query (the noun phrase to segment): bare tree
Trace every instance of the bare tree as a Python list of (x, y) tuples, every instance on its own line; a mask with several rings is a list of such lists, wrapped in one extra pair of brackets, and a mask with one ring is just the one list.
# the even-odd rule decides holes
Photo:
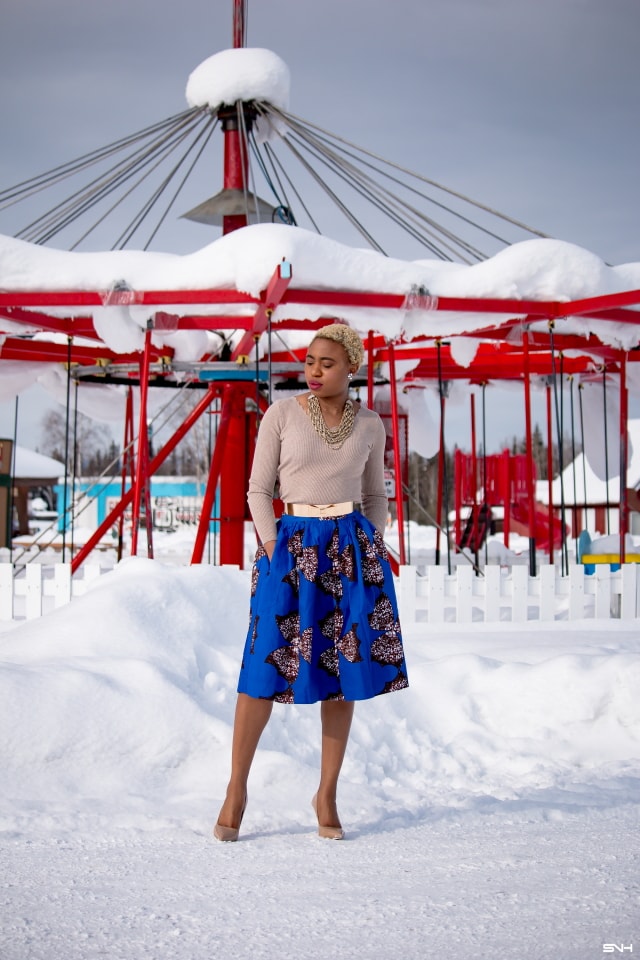
[(94, 420), (79, 412), (71, 417), (68, 423), (63, 411), (50, 410), (43, 416), (41, 428), (41, 446), (42, 452), (64, 462), (67, 450), (67, 468), (72, 471), (75, 463), (75, 474), (82, 475), (93, 461), (103, 460), (106, 455), (113, 451), (114, 443), (109, 427)]

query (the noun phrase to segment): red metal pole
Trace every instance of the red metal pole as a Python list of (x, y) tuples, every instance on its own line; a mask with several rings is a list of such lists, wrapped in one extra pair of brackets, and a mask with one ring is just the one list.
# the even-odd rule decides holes
[(443, 493), (444, 486), (445, 452), (443, 421), (445, 406), (445, 398), (441, 394), (440, 401), (440, 415), (441, 421), (440, 426), (438, 466), (437, 497), (437, 504), (436, 508), (437, 516), (435, 559), (435, 564), (439, 566), (441, 557), (441, 533), (443, 517), (443, 502), (444, 498)]
[(389, 357), (392, 423), (395, 478), (396, 503), (399, 543), (399, 562), (401, 566), (406, 564), (404, 533), (404, 525), (402, 471), (399, 440), (399, 426), (394, 344), (389, 342)]
[[(191, 560), (192, 564), (201, 564), (215, 500), (215, 495), (222, 469), (225, 456), (235, 465), (233, 456), (229, 456), (229, 452), (226, 448), (231, 424), (237, 411), (237, 385), (229, 384), (224, 389), (222, 400), (222, 407), (210, 469), (202, 507), (201, 515)], [(244, 502), (245, 492), (244, 485), (240, 483), (239, 487)], [(221, 552), (221, 563), (230, 562), (223, 558)]]
[(553, 523), (554, 519), (553, 498), (553, 440), (552, 419), (551, 386), (547, 383), (546, 394), (547, 434), (547, 462), (548, 484), (548, 517), (549, 539), (549, 563), (554, 564), (554, 538)]
[(627, 355), (623, 352), (620, 363), (620, 507), (619, 511), (620, 543), (620, 562), (625, 564), (626, 558), (625, 542), (628, 523), (627, 470), (628, 466), (628, 402), (627, 379), (626, 375)]
[[(248, 159), (248, 146), (244, 133), (239, 126), (238, 110), (243, 110), (243, 105), (238, 103), (238, 107), (226, 108), (220, 111), (218, 115), (222, 123), (224, 135), (224, 179), (223, 184), (225, 189), (247, 191)], [(233, 48), (241, 48), (245, 46), (246, 32), (246, 19), (245, 14), (246, 0), (234, 0), (233, 15)], [(247, 218), (244, 214), (223, 215), (223, 234), (225, 235), (247, 225)]]
[(500, 457), (500, 465), (501, 485), (503, 492), (504, 516), (503, 524), (504, 542), (505, 547), (509, 548), (512, 496), (511, 458), (509, 450), (505, 449)]
[[(160, 451), (151, 461), (149, 465), (149, 475), (153, 474), (167, 458), (202, 414), (209, 407), (214, 396), (219, 389), (217, 385), (211, 385), (203, 398), (193, 409), (183, 423)], [(103, 536), (133, 501), (135, 489), (133, 485), (104, 519), (102, 523), (73, 558), (71, 564), (73, 574), (94, 548)]]
[(478, 550), (479, 517), (477, 499), (477, 464), (476, 441), (475, 399), (475, 394), (471, 391), (470, 398), (471, 438), (472, 491), (472, 514), (473, 518), (472, 522), (471, 533), (474, 552), (477, 554)]
[(464, 488), (465, 472), (464, 455), (461, 450), (456, 449), (454, 455), (454, 479), (455, 477), (454, 492), (455, 524), (455, 538), (456, 548), (461, 542), (462, 533), (461, 524), (461, 510), (464, 500)]
[(240, 48), (245, 46), (246, 34), (245, 0), (234, 0), (233, 17), (233, 48)]
[[(122, 458), (121, 481), (121, 498), (126, 493), (127, 476), (133, 486), (135, 474), (135, 460), (133, 448), (134, 437), (133, 416), (133, 396), (132, 387), (129, 386), (127, 392), (125, 419), (124, 446)], [(117, 557), (118, 561), (122, 560), (124, 536), (124, 512), (119, 519), (118, 530), (118, 544)]]
[[(223, 125), (224, 137), (224, 188), (230, 190), (246, 191), (248, 164), (248, 146), (243, 134), (239, 128), (237, 111), (234, 107), (233, 112), (226, 111), (220, 114)], [(248, 222), (246, 213), (223, 215), (223, 231), (224, 235), (246, 226)]]
[(523, 334), (523, 350), (525, 397), (525, 420), (527, 468), (526, 478), (527, 488), (529, 536), (529, 564), (531, 577), (536, 575), (536, 523), (534, 467), (531, 417), (531, 382), (530, 371), (529, 338), (528, 332), (525, 330)]
[(374, 348), (374, 335), (372, 330), (369, 330), (367, 340), (367, 405), (369, 409), (373, 410), (374, 396)]
[(151, 551), (148, 556), (153, 557), (152, 543), (150, 539), (150, 528), (151, 518), (148, 511), (149, 503), (149, 454), (147, 420), (148, 384), (150, 364), (151, 328), (147, 327), (145, 334), (144, 352), (140, 366), (140, 404), (138, 434), (138, 451), (134, 489), (131, 555), (136, 557), (137, 551), (141, 501), (144, 497), (147, 530), (148, 546)]

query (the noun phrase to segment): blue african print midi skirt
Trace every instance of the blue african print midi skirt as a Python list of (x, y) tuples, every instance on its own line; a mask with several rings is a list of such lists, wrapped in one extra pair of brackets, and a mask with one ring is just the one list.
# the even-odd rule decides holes
[(285, 515), (278, 522), (278, 533), (271, 563), (262, 547), (258, 548), (252, 573), (250, 620), (237, 691), (253, 697), (288, 703), (310, 703), (329, 700), (362, 700), (407, 687), (408, 681), (392, 572), (382, 536), (364, 515), (356, 511), (338, 518), (309, 519)]

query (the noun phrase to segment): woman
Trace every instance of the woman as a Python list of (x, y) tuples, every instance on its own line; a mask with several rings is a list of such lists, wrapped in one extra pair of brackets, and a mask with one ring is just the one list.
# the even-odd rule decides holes
[[(408, 686), (393, 580), (383, 539), (388, 507), (384, 483), (385, 429), (378, 415), (349, 399), (349, 383), (362, 364), (364, 353), (360, 337), (347, 325), (334, 323), (320, 329), (307, 350), (304, 375), (310, 392), (273, 403), (261, 421), (247, 497), (260, 542), (252, 575), (251, 618), (240, 673), (233, 737), (231, 778), (213, 835), (219, 840), (236, 841), (247, 800), (247, 780), (259, 739), (270, 717), (273, 703), (321, 703), (322, 749), (319, 787), (312, 803), (317, 816), (319, 836), (342, 840), (343, 833), (336, 807), (337, 784), (347, 744), (355, 702)], [(273, 503), (276, 482), (286, 508), (276, 524)]]

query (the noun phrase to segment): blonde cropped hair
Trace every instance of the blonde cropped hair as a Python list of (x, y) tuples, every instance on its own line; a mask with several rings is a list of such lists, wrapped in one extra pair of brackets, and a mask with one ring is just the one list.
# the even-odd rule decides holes
[(350, 365), (355, 368), (355, 373), (361, 366), (364, 359), (364, 349), (362, 341), (357, 332), (345, 324), (341, 323), (332, 323), (319, 329), (315, 335), (314, 339), (322, 338), (334, 341), (342, 345), (345, 350)]

